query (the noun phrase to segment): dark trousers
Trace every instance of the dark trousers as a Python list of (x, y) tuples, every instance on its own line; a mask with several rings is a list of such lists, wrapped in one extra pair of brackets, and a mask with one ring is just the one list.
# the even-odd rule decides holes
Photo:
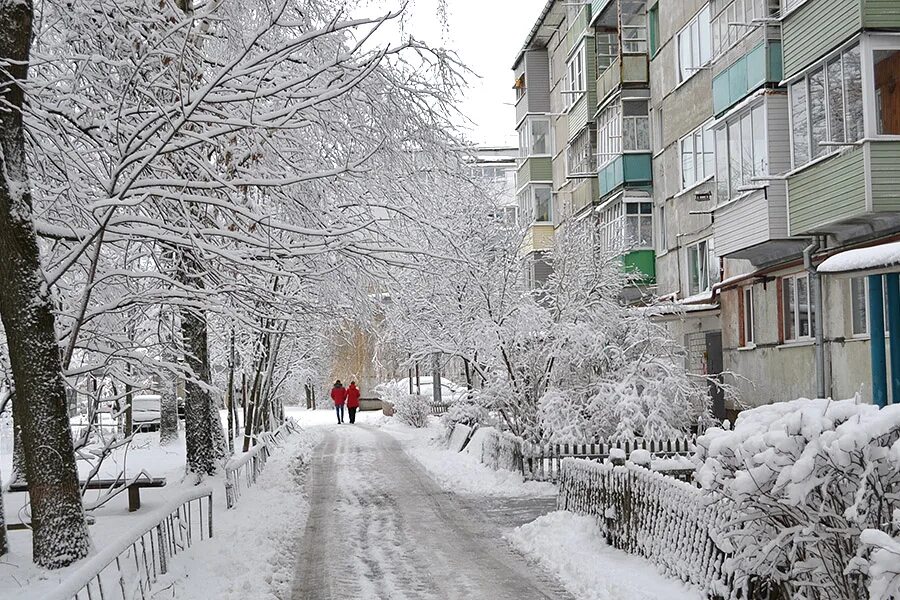
[(355, 418), (357, 410), (357, 407), (348, 407), (349, 417), (349, 421), (351, 424), (355, 423)]
[(344, 420), (344, 406), (345, 405), (341, 404), (339, 405), (335, 405), (336, 412), (337, 414), (338, 424), (342, 424)]

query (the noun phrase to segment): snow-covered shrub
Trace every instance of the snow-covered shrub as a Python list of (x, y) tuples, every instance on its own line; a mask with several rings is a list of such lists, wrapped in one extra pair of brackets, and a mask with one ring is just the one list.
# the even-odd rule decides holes
[(724, 497), (736, 507), (727, 529), (735, 548), (734, 564), (739, 574), (771, 582), (784, 597), (833, 600), (867, 597), (867, 590), (884, 599), (897, 592), (897, 582), (884, 560), (898, 549), (895, 541), (900, 531), (896, 512), (900, 506), (900, 404), (881, 409), (860, 403), (858, 399), (841, 401), (803, 399), (761, 407), (741, 413), (732, 430), (711, 429), (697, 441), (697, 457), (703, 464), (696, 475), (706, 494), (715, 499)]
[(428, 426), (428, 418), (431, 414), (431, 405), (426, 397), (418, 395), (398, 394), (393, 401), (394, 411), (394, 416), (404, 423), (413, 427), (422, 428)]
[(446, 412), (441, 418), (441, 423), (448, 433), (452, 432), (457, 424), (465, 425), (471, 427), (475, 427), (487, 423), (489, 419), (489, 413), (479, 400), (480, 396), (467, 396), (450, 404)]

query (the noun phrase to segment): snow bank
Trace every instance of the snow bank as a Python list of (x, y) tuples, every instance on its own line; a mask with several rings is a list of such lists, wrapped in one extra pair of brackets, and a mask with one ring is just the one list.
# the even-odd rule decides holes
[(536, 559), (549, 571), (557, 576), (570, 593), (584, 600), (699, 600), (705, 598), (699, 591), (662, 575), (652, 564), (641, 558), (629, 555), (606, 544), (602, 529), (598, 526), (596, 518), (559, 511), (541, 517), (516, 529), (507, 535), (507, 539), (522, 552)]

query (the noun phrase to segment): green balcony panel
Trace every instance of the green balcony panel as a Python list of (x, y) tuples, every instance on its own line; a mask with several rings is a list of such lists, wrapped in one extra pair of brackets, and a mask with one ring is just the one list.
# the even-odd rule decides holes
[(727, 69), (713, 79), (713, 99), (714, 111), (718, 116), (745, 98), (767, 82), (778, 82), (782, 79), (781, 56), (781, 44), (777, 41), (770, 41), (761, 43), (747, 54), (736, 61)]
[(789, 214), (790, 234), (795, 236), (822, 230), (829, 225), (864, 214), (866, 209), (865, 158), (863, 147), (858, 147), (836, 155), (802, 171), (788, 179)]
[[(862, 28), (862, 6), (871, 7), (873, 12), (872, 20), (877, 21), (877, 15), (885, 15), (889, 9), (897, 13), (896, 1), (875, 2), (874, 0), (810, 0), (786, 16), (782, 22), (782, 40), (784, 47), (784, 78), (790, 78), (851, 37)], [(869, 25), (867, 15), (867, 27), (883, 27), (879, 24)], [(899, 17), (896, 13), (888, 18), (895, 20)]]
[(601, 197), (620, 186), (624, 184), (623, 161), (623, 157), (620, 155), (600, 169), (598, 176), (600, 185), (600, 195)]
[(646, 185), (652, 183), (652, 162), (650, 153), (618, 155), (614, 160), (600, 169), (598, 176), (600, 184), (599, 196), (603, 197), (611, 191), (623, 185)]
[(866, 28), (879, 29), (895, 29), (900, 28), (900, 11), (898, 9), (896, 0), (864, 0), (863, 9), (863, 17)]
[(517, 187), (521, 187), (526, 184), (532, 182), (548, 182), (552, 181), (552, 166), (550, 157), (534, 157), (524, 160), (517, 170)]
[(871, 191), (872, 195), (872, 210), (878, 212), (900, 212), (900, 187), (898, 183), (900, 179), (900, 141), (872, 141), (870, 145)]
[(623, 267), (627, 272), (636, 273), (639, 277), (639, 282), (645, 284), (653, 284), (656, 280), (656, 273), (655, 250), (644, 249), (646, 250), (636, 250), (625, 254), (622, 258)]

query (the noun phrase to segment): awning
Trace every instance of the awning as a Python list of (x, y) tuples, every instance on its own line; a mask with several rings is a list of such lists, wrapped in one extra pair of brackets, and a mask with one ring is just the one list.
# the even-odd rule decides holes
[(900, 242), (891, 242), (884, 244), (841, 252), (825, 260), (818, 266), (817, 271), (822, 274), (848, 277), (874, 275), (889, 273), (900, 272)]

